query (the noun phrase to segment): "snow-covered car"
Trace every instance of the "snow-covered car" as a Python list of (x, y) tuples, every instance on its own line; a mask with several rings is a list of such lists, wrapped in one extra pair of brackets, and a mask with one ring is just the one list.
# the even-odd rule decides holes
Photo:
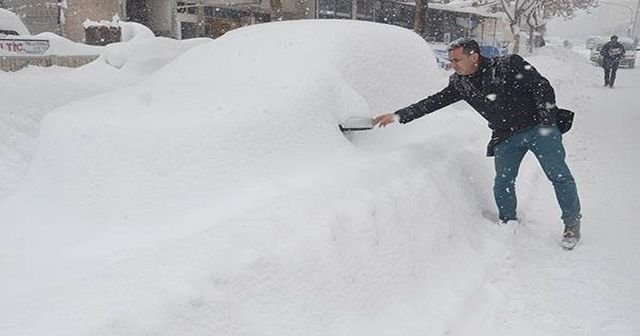
[(29, 31), (18, 16), (14, 13), (5, 9), (0, 8), (0, 37), (20, 35), (30, 35)]
[[(631, 39), (627, 38), (620, 38), (619, 41), (624, 46), (625, 50), (625, 54), (620, 63), (620, 67), (634, 68), (637, 54), (636, 45)], [(600, 55), (600, 51), (605, 42), (597, 42), (592, 49), (591, 47), (590, 56), (590, 60), (596, 64), (602, 66), (602, 56)]]

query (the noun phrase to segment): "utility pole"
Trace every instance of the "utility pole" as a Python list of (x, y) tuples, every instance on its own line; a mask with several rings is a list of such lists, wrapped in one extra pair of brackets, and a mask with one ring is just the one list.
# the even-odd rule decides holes
[(197, 24), (196, 29), (198, 38), (199, 37), (204, 37), (206, 32), (205, 27), (205, 0), (198, 0), (197, 9), (196, 7), (197, 15)]
[(171, 32), (170, 37), (177, 39), (182, 39), (181, 34), (180, 26), (177, 21), (176, 15), (178, 10), (177, 5), (177, 1), (172, 1), (171, 8)]
[(66, 0), (57, 0), (58, 18), (58, 22), (59, 28), (58, 26), (60, 36), (65, 37), (67, 36), (66, 31), (66, 15), (65, 11), (67, 10), (68, 6)]
[(351, 19), (356, 20), (357, 20), (357, 9), (358, 11), (357, 2), (359, 1), (355, 0), (352, 0), (352, 15)]
[(414, 25), (413, 30), (419, 35), (424, 38), (425, 36), (425, 28), (428, 12), (428, 0), (415, 0), (416, 7), (415, 5)]
[(634, 18), (631, 35), (632, 38), (637, 39), (638, 35), (638, 30), (640, 10), (640, 0), (638, 0), (637, 3), (635, 11)]

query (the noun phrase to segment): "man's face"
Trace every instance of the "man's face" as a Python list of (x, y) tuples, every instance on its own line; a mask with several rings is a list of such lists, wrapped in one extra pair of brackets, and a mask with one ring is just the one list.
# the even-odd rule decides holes
[(462, 47), (458, 47), (449, 52), (449, 58), (451, 62), (451, 66), (457, 74), (462, 75), (469, 75), (476, 72), (479, 68), (479, 55), (476, 53), (470, 55), (466, 55)]

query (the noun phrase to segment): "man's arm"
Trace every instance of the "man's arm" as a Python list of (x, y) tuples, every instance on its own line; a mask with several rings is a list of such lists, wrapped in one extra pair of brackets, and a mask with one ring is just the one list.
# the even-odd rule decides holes
[(450, 78), (449, 85), (439, 92), (428, 97), (416, 103), (395, 112), (381, 115), (374, 118), (374, 124), (382, 127), (394, 122), (407, 123), (413, 120), (435, 111), (441, 108), (449, 105), (462, 99), (459, 93), (455, 88)]
[(553, 113), (556, 108), (556, 100), (554, 90), (549, 81), (544, 77), (530, 64), (520, 56), (515, 54), (510, 57), (509, 63), (515, 74), (516, 80), (520, 82), (524, 90), (534, 101), (541, 120), (541, 124), (546, 125), (552, 125), (555, 121), (555, 113)]
[(461, 95), (459, 93), (455, 88), (451, 79), (449, 85), (439, 92), (405, 108), (399, 110), (395, 112), (399, 117), (400, 123), (406, 123), (454, 103), (462, 99)]

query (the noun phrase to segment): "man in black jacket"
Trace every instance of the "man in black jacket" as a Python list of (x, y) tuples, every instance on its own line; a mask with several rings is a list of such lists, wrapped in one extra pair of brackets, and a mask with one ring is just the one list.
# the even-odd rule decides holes
[(377, 126), (385, 126), (396, 121), (406, 123), (463, 99), (488, 121), (488, 126), (493, 132), (487, 151), (487, 156), (494, 156), (495, 170), (494, 196), (498, 208), (500, 223), (507, 224), (511, 221), (517, 221), (515, 183), (519, 167), (526, 153), (532, 151), (541, 165), (547, 177), (553, 184), (565, 227), (563, 234), (563, 246), (573, 248), (580, 238), (580, 204), (574, 179), (565, 161), (565, 152), (562, 142), (562, 136), (556, 124), (557, 108), (555, 104), (555, 93), (548, 80), (539, 74), (535, 68), (518, 55), (513, 55), (489, 59), (481, 56), (478, 43), (472, 39), (465, 38), (454, 41), (449, 47), (449, 57), (455, 73), (450, 76), (449, 83), (444, 89), (416, 103), (392, 113), (377, 116), (374, 121)]
[(626, 52), (624, 46), (618, 41), (618, 37), (614, 35), (610, 37), (610, 41), (604, 44), (600, 50), (600, 54), (602, 57), (602, 65), (604, 69), (604, 86), (608, 86), (613, 89), (617, 71), (620, 62), (624, 56), (625, 52)]

